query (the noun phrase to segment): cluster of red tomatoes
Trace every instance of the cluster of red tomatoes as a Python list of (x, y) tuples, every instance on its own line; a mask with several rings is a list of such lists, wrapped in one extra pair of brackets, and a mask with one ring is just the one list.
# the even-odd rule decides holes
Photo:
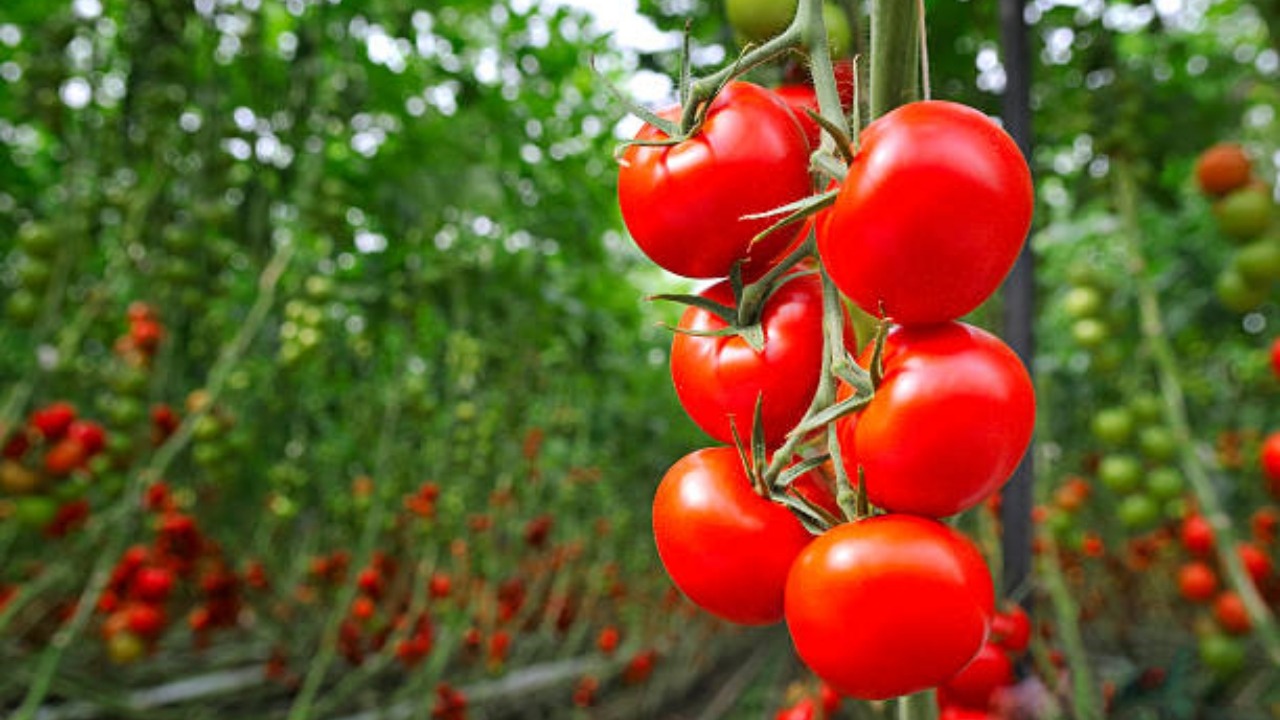
[(107, 433), (99, 423), (80, 417), (75, 407), (68, 402), (54, 402), (33, 411), (26, 424), (7, 436), (0, 452), (0, 491), (9, 497), (7, 508), (16, 520), (53, 536), (63, 536), (88, 516), (88, 505), (82, 497), (92, 477), (91, 464), (106, 448)]
[[(652, 523), (659, 554), (675, 584), (701, 608), (731, 621), (755, 626), (785, 620), (801, 659), (838, 693), (866, 700), (895, 697), (943, 685), (981, 653), (995, 615), (990, 571), (975, 543), (938, 519), (966, 511), (996, 492), (1011, 476), (1030, 443), (1035, 413), (1033, 386), (1020, 359), (994, 335), (956, 320), (988, 299), (1013, 265), (1029, 229), (1034, 196), (1027, 166), (1014, 141), (986, 116), (963, 105), (936, 101), (912, 102), (880, 117), (864, 128), (830, 207), (812, 216), (798, 239), (794, 230), (773, 231), (769, 211), (803, 202), (822, 184), (810, 175), (810, 140), (784, 100), (768, 89), (735, 80), (695, 114), (699, 121), (680, 138), (648, 123), (621, 156), (619, 195), (622, 215), (635, 242), (657, 265), (685, 277), (721, 279), (689, 302), (672, 347), (671, 370), (680, 403), (694, 421), (722, 446), (693, 451), (669, 469), (656, 492)], [(849, 410), (831, 413), (841, 463), (832, 463), (838, 482), (803, 468), (822, 464), (820, 425), (803, 425), (828, 408), (812, 408), (827, 369), (852, 366), (852, 339), (831, 329), (842, 320), (844, 298), (892, 326), (855, 361), (866, 383), (843, 380), (838, 398)], [(806, 463), (786, 482), (760, 472), (769, 458), (746, 452), (738, 438), (747, 437), (767, 455), (795, 451)], [(659, 115), (669, 121), (681, 116), (676, 107)]]
[(1238, 312), (1247, 312), (1260, 306), (1270, 295), (1272, 284), (1280, 278), (1280, 234), (1272, 223), (1276, 215), (1271, 188), (1254, 175), (1251, 162), (1241, 145), (1233, 143), (1220, 143), (1205, 150), (1198, 158), (1195, 169), (1196, 181), (1201, 191), (1214, 202), (1213, 212), (1218, 228), (1237, 248), (1233, 251), (1230, 264), (1219, 273), (1215, 286), (1220, 300), (1228, 309)]

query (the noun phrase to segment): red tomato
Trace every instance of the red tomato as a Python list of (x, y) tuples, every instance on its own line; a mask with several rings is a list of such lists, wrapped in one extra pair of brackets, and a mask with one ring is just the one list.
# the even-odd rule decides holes
[(100, 424), (90, 421), (77, 420), (71, 423), (66, 432), (68, 439), (79, 442), (88, 456), (96, 455), (104, 448), (106, 439), (105, 432)]
[[(886, 338), (883, 360), (884, 378), (871, 403), (854, 418), (843, 420), (839, 429), (842, 453), (851, 477), (857, 478), (859, 465), (865, 474), (868, 498), (874, 504), (889, 511), (943, 517), (972, 508), (1007, 482), (1029, 445), (1035, 421), (1034, 388), (1021, 360), (1000, 340), (986, 331), (958, 322), (925, 327), (893, 328)], [(870, 365), (870, 347), (860, 362)]]
[(997, 716), (989, 713), (984, 710), (978, 710), (954, 706), (942, 706), (937, 720), (998, 720)]
[(817, 713), (816, 704), (812, 698), (803, 698), (793, 705), (779, 710), (774, 716), (774, 720), (814, 720), (818, 717)]
[(1266, 477), (1273, 485), (1280, 484), (1280, 431), (1269, 433), (1265, 439), (1260, 452), (1260, 463)]
[(735, 450), (726, 446), (695, 451), (673, 465), (660, 483), (654, 502), (653, 525), (658, 553), (671, 579), (691, 600), (709, 612), (730, 621), (748, 625), (770, 624), (782, 619), (784, 585), (794, 558), (813, 538), (787, 509), (756, 494)]
[(1183, 565), (1178, 572), (1178, 582), (1180, 594), (1189, 601), (1197, 603), (1206, 602), (1212, 598), (1218, 589), (1218, 579), (1216, 573), (1207, 563), (1195, 561)]
[(862, 699), (886, 699), (934, 687), (956, 674), (976, 656), (986, 640), (994, 607), (994, 592), (989, 571), (977, 547), (962, 534), (935, 520), (906, 515), (890, 514), (837, 526), (810, 543), (795, 561), (786, 583), (786, 620), (797, 651), (808, 667), (840, 694)]
[(1280, 337), (1277, 337), (1271, 344), (1269, 353), (1270, 361), (1270, 365), (1274, 375), (1280, 380)]
[(76, 409), (67, 402), (55, 402), (33, 412), (29, 423), (38, 430), (45, 439), (54, 440), (62, 437), (76, 418)]
[(804, 132), (810, 148), (815, 149), (820, 145), (822, 134), (822, 128), (806, 113), (807, 108), (819, 113), (820, 108), (815, 89), (811, 85), (797, 84), (786, 84), (774, 89), (774, 92), (788, 104)]
[(44, 468), (49, 475), (57, 477), (67, 475), (75, 469), (83, 465), (88, 456), (83, 445), (74, 439), (66, 438), (56, 442), (44, 456)]
[(1246, 543), (1240, 543), (1237, 548), (1238, 555), (1253, 583), (1258, 587), (1263, 587), (1269, 579), (1273, 572), (1273, 563), (1266, 551), (1254, 544)]
[(1219, 594), (1213, 605), (1213, 613), (1220, 626), (1228, 633), (1236, 635), (1242, 635), (1250, 632), (1252, 623), (1241, 597), (1235, 591), (1226, 590)]
[(988, 709), (997, 690), (1012, 685), (1015, 681), (1013, 664), (1003, 650), (991, 643), (983, 646), (976, 657), (962, 670), (938, 688), (938, 701), (942, 704), (982, 710)]
[(1000, 647), (1010, 653), (1020, 653), (1026, 650), (1030, 642), (1031, 624), (1027, 613), (1021, 605), (1014, 603), (1010, 603), (1006, 612), (997, 613), (994, 617), (992, 623), (992, 641)]
[[(757, 353), (741, 337), (702, 337), (676, 332), (671, 351), (671, 372), (677, 394), (685, 411), (705, 432), (722, 443), (734, 442), (730, 427), (733, 422), (744, 442), (750, 438), (758, 395), (763, 395), (762, 411), (767, 445), (774, 447), (784, 442), (787, 432), (797, 424), (809, 406), (818, 385), (823, 353), (822, 283), (816, 275), (789, 278), (766, 302), (761, 316), (765, 339), (763, 351)], [(679, 329), (693, 331), (716, 331), (726, 327), (724, 320), (704, 310), (689, 306), (680, 321)], [(702, 292), (703, 297), (732, 306), (732, 291), (726, 280)]]
[[(802, 199), (811, 193), (808, 145), (803, 132), (785, 102), (768, 90), (746, 82), (731, 82), (711, 104), (704, 124), (696, 135), (674, 146), (630, 146), (623, 154), (619, 178), (619, 202), (624, 222), (639, 247), (652, 261), (675, 274), (702, 278), (727, 277), (734, 262), (748, 257), (747, 265), (771, 260), (792, 241), (792, 231), (774, 233), (751, 247), (752, 238), (777, 221), (778, 217), (744, 220), (744, 216), (768, 211)], [(638, 141), (665, 140), (666, 134), (647, 124), (637, 134)], [(675, 120), (678, 110), (667, 110), (662, 116)]]
[(1212, 551), (1214, 544), (1214, 536), (1212, 528), (1208, 521), (1198, 514), (1193, 514), (1184, 518), (1180, 528), (1180, 539), (1185, 549), (1193, 555), (1202, 556), (1208, 555)]
[(820, 229), (817, 246), (831, 276), (840, 289), (867, 312), (909, 325), (935, 323), (960, 317), (986, 300), (1009, 272), (1025, 241), (1034, 208), (1030, 172), (1015, 142), (984, 114), (963, 105), (936, 100), (907, 104), (875, 120), (862, 133), (860, 147), (826, 225)]

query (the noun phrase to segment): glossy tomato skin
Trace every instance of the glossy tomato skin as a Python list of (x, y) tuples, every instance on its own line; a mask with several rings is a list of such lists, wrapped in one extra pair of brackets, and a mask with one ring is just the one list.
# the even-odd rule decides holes
[(782, 619), (785, 581), (793, 560), (813, 538), (787, 509), (754, 493), (735, 448), (719, 447), (695, 451), (674, 464), (661, 481), (654, 501), (653, 529), (659, 555), (674, 584), (701, 608), (728, 621), (748, 625), (769, 625)]
[(1025, 240), (1033, 212), (1033, 193), (1029, 170), (1015, 142), (983, 113), (959, 104), (942, 101), (909, 103), (873, 121), (862, 133), (860, 147), (828, 221), (818, 236), (818, 249), (836, 286), (867, 312), (906, 325), (935, 323), (962, 317), (987, 299), (1009, 272)]
[[(855, 417), (841, 421), (839, 432), (842, 451), (850, 477), (857, 478), (859, 465), (865, 476), (870, 503), (887, 510), (942, 518), (969, 509), (1000, 488), (1009, 478), (1029, 446), (1035, 421), (1034, 387), (1023, 364), (1013, 351), (991, 333), (960, 322), (915, 328), (896, 327), (887, 334), (884, 351), (884, 378), (871, 403)], [(859, 361), (866, 367), (870, 362), (869, 348)]]
[(1006, 653), (1000, 648), (991, 644), (983, 646), (976, 657), (958, 673), (939, 687), (938, 700), (943, 704), (983, 710), (989, 709), (996, 692), (1001, 688), (1011, 686), (1015, 681), (1013, 664)]
[(938, 686), (966, 666), (985, 644), (994, 610), (994, 591), (989, 571), (976, 545), (957, 531), (935, 520), (899, 514), (889, 514), (837, 526), (816, 539), (796, 559), (786, 583), (786, 620), (797, 651), (808, 667), (840, 694), (861, 699), (886, 699)]
[[(821, 280), (813, 274), (788, 278), (764, 304), (762, 317), (765, 339), (763, 350), (757, 353), (742, 337), (702, 337), (676, 332), (671, 349), (671, 374), (678, 397), (687, 414), (709, 435), (722, 443), (733, 444), (732, 422), (745, 443), (751, 436), (757, 397), (763, 393), (762, 413), (767, 444), (772, 448), (784, 441), (787, 432), (803, 417), (817, 387), (821, 370), (823, 345)], [(679, 323), (680, 330), (715, 331), (726, 327), (724, 320), (700, 308), (688, 307)], [(707, 289), (701, 296), (723, 304), (733, 305), (731, 286), (726, 280)]]
[[(747, 257), (747, 265), (770, 261), (789, 244), (795, 231), (783, 229), (750, 246), (752, 238), (772, 225), (778, 218), (742, 219), (747, 215), (764, 212), (799, 200), (811, 193), (808, 143), (800, 126), (785, 102), (771, 91), (748, 82), (731, 82), (710, 105), (705, 123), (696, 135), (674, 146), (631, 146), (623, 153), (619, 178), (619, 202), (624, 222), (637, 245), (656, 264), (678, 275), (697, 278), (727, 277), (734, 262)], [(636, 140), (653, 141), (667, 138), (659, 129), (645, 124)], [(677, 110), (661, 113), (667, 118), (677, 118)]]
[(815, 89), (811, 85), (799, 84), (785, 84), (774, 89), (775, 93), (788, 104), (804, 132), (810, 148), (815, 149), (820, 145), (822, 133), (821, 127), (807, 114), (806, 109), (819, 113), (820, 108)]

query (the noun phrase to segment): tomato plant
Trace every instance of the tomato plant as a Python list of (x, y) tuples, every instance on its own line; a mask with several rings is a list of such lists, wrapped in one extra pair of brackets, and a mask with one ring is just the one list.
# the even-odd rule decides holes
[[(809, 194), (808, 145), (802, 129), (785, 102), (769, 90), (737, 80), (729, 84), (707, 108), (705, 119), (695, 135), (672, 145), (630, 145), (622, 155), (618, 183), (618, 199), (624, 221), (637, 245), (653, 262), (674, 273), (695, 278), (727, 277), (734, 263), (744, 259), (748, 265), (769, 262), (792, 241), (792, 231), (775, 232), (753, 245), (752, 239), (776, 222), (776, 218), (745, 219), (797, 201)], [(653, 125), (645, 125), (635, 139), (643, 143), (666, 140), (666, 135)], [(678, 117), (673, 109), (663, 114), (668, 118)]]
[(994, 609), (994, 592), (987, 566), (976, 546), (960, 533), (934, 520), (892, 513), (835, 527), (812, 542), (798, 556), (786, 582), (786, 620), (798, 653), (809, 667), (841, 694), (864, 699), (881, 699), (910, 693), (936, 686), (956, 674), (977, 655), (987, 638)]
[(1031, 222), (1033, 203), (1030, 173), (1015, 142), (989, 118), (970, 107), (943, 101), (924, 101), (907, 104), (873, 121), (862, 133), (860, 144), (826, 226), (819, 229), (818, 247), (825, 266), (838, 287), (866, 312), (905, 324), (935, 323), (961, 317), (988, 298), (1008, 273), (1024, 243)]

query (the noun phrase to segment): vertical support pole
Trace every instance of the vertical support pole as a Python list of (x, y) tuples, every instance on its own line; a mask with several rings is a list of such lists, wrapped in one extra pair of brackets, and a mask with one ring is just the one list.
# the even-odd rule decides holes
[[(1034, 471), (1034, 439), (1033, 444), (1002, 493), (1001, 515), (1003, 572), (1003, 596), (1022, 594), (1024, 606), (1029, 609), (1029, 595), (1024, 592), (1031, 572), (1032, 510)], [(1000, 0), (1001, 40), (1007, 82), (1003, 98), (1003, 124), (1029, 161), (1031, 146), (1030, 67), (1029, 37), (1023, 14), (1024, 0)], [(1009, 345), (1031, 370), (1034, 355), (1034, 321), (1035, 301), (1034, 258), (1029, 244), (1024, 248), (1004, 286), (1004, 332)]]

